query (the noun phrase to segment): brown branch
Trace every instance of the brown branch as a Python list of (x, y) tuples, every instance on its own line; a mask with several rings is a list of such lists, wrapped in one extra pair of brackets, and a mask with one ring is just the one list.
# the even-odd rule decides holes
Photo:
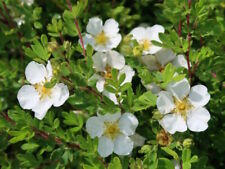
[[(74, 20), (74, 21), (78, 34), (82, 48), (83, 52), (83, 55), (86, 56), (86, 51), (85, 50), (84, 43), (80, 30), (79, 26), (78, 21), (75, 17)], [(68, 5), (69, 10), (72, 12), (72, 5), (70, 1), (71, 0), (66, 0), (66, 1)]]
[(94, 89), (90, 87), (87, 87), (83, 86), (85, 87), (81, 86), (78, 88), (81, 90), (87, 91), (94, 94), (96, 96), (100, 97), (101, 101), (103, 100), (103, 96), (95, 90)]
[(64, 38), (61, 32), (59, 32), (59, 36), (62, 44), (64, 43)]
[[(54, 142), (58, 145), (62, 145), (63, 143), (63, 142), (60, 138), (51, 136), (50, 134), (44, 131), (38, 130), (37, 128), (33, 127), (32, 128), (35, 133), (35, 136), (38, 137), (40, 137), (44, 139), (45, 140), (50, 140), (48, 139), (53, 138)], [(16, 122), (9, 117), (7, 113), (3, 113), (1, 114), (5, 119), (6, 120), (11, 124), (14, 125), (16, 125)], [(80, 145), (75, 143), (69, 143), (68, 142), (67, 147), (71, 148), (75, 148), (80, 149)]]

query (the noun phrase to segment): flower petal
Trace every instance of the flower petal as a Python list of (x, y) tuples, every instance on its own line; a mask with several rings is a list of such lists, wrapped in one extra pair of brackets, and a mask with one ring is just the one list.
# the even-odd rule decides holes
[(58, 107), (62, 105), (69, 97), (69, 92), (68, 88), (65, 84), (61, 83), (57, 83), (59, 84), (56, 84), (52, 90), (52, 94), (51, 97), (55, 99), (54, 100), (53, 105), (56, 107)]
[(132, 36), (133, 34), (133, 39), (136, 39), (139, 43), (141, 40), (148, 39), (149, 38), (147, 34), (147, 32), (145, 28), (143, 27), (137, 27), (133, 29), (130, 33)]
[(103, 136), (99, 138), (98, 145), (98, 152), (101, 157), (106, 157), (113, 153), (114, 144), (112, 140), (104, 136)]
[(179, 68), (177, 67), (182, 67), (188, 69), (187, 62), (187, 60), (186, 60), (184, 55), (177, 55), (173, 61), (172, 63), (175, 67)]
[(184, 79), (178, 82), (171, 83), (168, 85), (167, 90), (171, 92), (173, 95), (174, 96), (179, 100), (181, 100), (187, 96), (189, 94), (190, 90), (190, 85), (187, 79), (185, 77)]
[[(94, 38), (89, 34), (85, 34), (82, 38), (83, 38), (83, 41), (85, 49), (86, 49), (86, 48), (88, 44), (92, 46), (94, 49), (95, 42)], [(79, 38), (79, 43), (81, 46), (81, 42)]]
[(188, 128), (192, 131), (198, 132), (205, 131), (208, 127), (207, 121), (208, 122), (210, 118), (210, 114), (209, 114), (208, 110), (202, 107), (199, 107), (189, 112), (187, 116), (187, 122)]
[(134, 144), (134, 147), (139, 147), (143, 145), (144, 145), (145, 139), (146, 141), (146, 138), (142, 136), (137, 133), (133, 134), (135, 135), (130, 136), (130, 137)]
[(105, 50), (109, 51), (109, 50), (117, 47), (121, 41), (122, 37), (120, 34), (117, 34), (112, 37), (110, 37), (106, 45), (106, 47), (107, 49)]
[(146, 65), (149, 70), (159, 70), (160, 66), (161, 66), (158, 62), (158, 60), (157, 60), (155, 55), (145, 55), (141, 57), (141, 62), (145, 65)]
[(176, 58), (176, 56), (174, 52), (172, 50), (168, 49), (162, 49), (155, 54), (156, 55), (156, 59), (157, 59), (161, 66), (164, 66), (171, 61)]
[(119, 112), (117, 113), (112, 114), (108, 113), (104, 115), (102, 115), (98, 114), (99, 118), (102, 118), (100, 119), (104, 122), (112, 122), (112, 123), (117, 121), (121, 116), (121, 113)]
[(149, 49), (149, 50), (145, 52), (145, 51), (142, 53), (147, 54), (154, 54), (161, 50), (162, 48), (158, 46), (152, 45)]
[(96, 83), (96, 87), (99, 92), (103, 92), (104, 88), (105, 80), (104, 78), (100, 77), (98, 81)]
[(104, 129), (104, 125), (100, 118), (95, 116), (93, 117), (91, 117), (87, 120), (86, 125), (86, 129), (89, 134), (91, 138), (100, 137), (102, 136)]
[(121, 75), (125, 73), (126, 77), (122, 84), (120, 85), (122, 85), (128, 82), (131, 82), (133, 77), (135, 73), (134, 71), (130, 66), (126, 65), (119, 71), (119, 78), (120, 76)]
[(127, 136), (121, 134), (121, 135), (118, 136), (114, 142), (114, 152), (119, 155), (128, 155), (132, 152), (133, 148), (133, 141)]
[(155, 25), (151, 27), (149, 27), (148, 26), (147, 31), (150, 36), (150, 40), (154, 40), (160, 42), (162, 41), (159, 39), (159, 33), (164, 33), (165, 31), (164, 27), (160, 25)]
[(207, 88), (203, 85), (196, 85), (192, 87), (189, 95), (189, 100), (193, 106), (194, 105), (196, 107), (200, 107), (204, 106), (209, 102), (210, 98), (210, 94), (208, 92)]
[(173, 134), (178, 131), (179, 132), (183, 132), (187, 130), (187, 126), (185, 121), (183, 117), (181, 115), (175, 114), (168, 114), (164, 116), (159, 122), (164, 129), (171, 134)]
[(102, 32), (103, 27), (102, 20), (100, 18), (96, 17), (91, 17), (93, 18), (90, 18), (88, 23), (86, 29), (87, 32), (93, 35), (96, 35), (100, 33), (101, 32)]
[(22, 86), (18, 92), (17, 97), (18, 100), (20, 105), (23, 109), (31, 109), (37, 104), (39, 100), (39, 96), (38, 93), (33, 86), (29, 85), (26, 85)]
[(47, 77), (46, 75), (47, 80), (49, 80), (50, 81), (53, 75), (52, 70), (51, 62), (49, 60), (46, 67), (47, 73)]
[(129, 136), (134, 134), (136, 129), (138, 125), (138, 121), (136, 117), (133, 114), (129, 113), (124, 113), (121, 117), (118, 124), (121, 131), (122, 132), (126, 135)]
[(175, 104), (174, 104), (172, 96), (169, 92), (165, 91), (160, 91), (162, 92), (159, 92), (157, 100), (157, 107), (160, 113), (165, 114), (169, 113), (175, 108)]
[(115, 105), (118, 105), (118, 102), (115, 94), (107, 91), (105, 89), (102, 93), (103, 95), (107, 97), (113, 102), (114, 102)]
[(34, 61), (33, 61), (31, 62), (27, 65), (27, 66), (25, 70), (25, 75), (27, 80), (32, 84), (40, 83), (40, 82), (44, 81), (46, 76), (47, 76), (47, 71), (44, 65), (42, 64), (40, 64)]
[(158, 95), (161, 90), (161, 88), (157, 85), (155, 85), (157, 84), (153, 82), (149, 84), (147, 84), (145, 85), (144, 83), (144, 87), (148, 90), (149, 90), (154, 94)]
[(103, 30), (109, 38), (110, 37), (111, 37), (116, 35), (119, 31), (119, 26), (118, 22), (111, 18), (109, 20), (108, 18), (105, 22), (104, 27), (103, 25)]
[(35, 117), (40, 120), (42, 120), (46, 114), (49, 108), (51, 108), (51, 107), (53, 103), (53, 99), (51, 99), (47, 97), (44, 99), (40, 100), (34, 108), (32, 108), (32, 111), (36, 112), (35, 113)]
[(100, 52), (96, 52), (92, 57), (93, 61), (93, 68), (96, 69), (97, 72), (104, 72), (105, 70), (105, 68), (107, 60), (107, 55), (104, 53)]
[(110, 50), (112, 51), (108, 51), (107, 54), (107, 62), (112, 68), (119, 69), (119, 70), (123, 68), (125, 65), (125, 60), (124, 56), (117, 52), (118, 51)]

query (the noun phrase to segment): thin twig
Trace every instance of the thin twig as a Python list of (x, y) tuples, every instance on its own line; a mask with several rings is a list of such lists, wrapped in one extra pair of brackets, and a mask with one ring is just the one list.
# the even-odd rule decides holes
[[(86, 51), (85, 50), (84, 43), (80, 30), (78, 21), (75, 17), (74, 20), (74, 21), (78, 34), (82, 48), (83, 52), (83, 55), (86, 56)], [(66, 0), (66, 1), (68, 5), (69, 10), (72, 12), (72, 5), (70, 1), (71, 0)]]

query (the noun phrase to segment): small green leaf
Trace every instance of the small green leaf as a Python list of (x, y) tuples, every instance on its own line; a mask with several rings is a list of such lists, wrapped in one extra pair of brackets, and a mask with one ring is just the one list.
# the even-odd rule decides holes
[(172, 156), (175, 160), (179, 161), (179, 157), (177, 153), (168, 147), (162, 147), (160, 148), (168, 154)]
[(122, 166), (119, 158), (118, 157), (114, 157), (112, 161), (110, 163), (108, 169), (122, 169)]

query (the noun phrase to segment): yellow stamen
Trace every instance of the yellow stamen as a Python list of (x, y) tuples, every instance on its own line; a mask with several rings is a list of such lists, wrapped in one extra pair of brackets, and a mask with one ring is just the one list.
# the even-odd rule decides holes
[(107, 79), (111, 79), (112, 77), (112, 71), (111, 67), (107, 65), (105, 69), (106, 71), (104, 75), (105, 78)]
[(150, 41), (146, 39), (145, 39), (141, 41), (140, 44), (141, 46), (142, 44), (143, 48), (144, 51), (149, 50), (149, 49), (152, 45), (151, 41)]
[(112, 140), (116, 138), (120, 132), (120, 130), (118, 126), (118, 123), (117, 122), (111, 123), (113, 122), (107, 122), (103, 123), (105, 124), (105, 130), (103, 135), (105, 135), (107, 137), (112, 139)]
[(103, 31), (101, 33), (96, 36), (95, 37), (96, 44), (102, 45), (106, 45), (106, 44), (108, 40), (108, 38)]
[(42, 84), (35, 84), (34, 86), (35, 88), (38, 92), (40, 96), (40, 99), (42, 99), (46, 97), (50, 97), (52, 92), (51, 88), (47, 88)]
[(181, 101), (176, 99), (177, 98), (174, 98), (174, 102), (176, 107), (175, 106), (174, 112), (179, 114), (181, 115), (186, 119), (187, 114), (188, 110), (189, 110), (193, 107), (192, 106), (187, 99), (188, 98), (186, 98), (182, 100)]

